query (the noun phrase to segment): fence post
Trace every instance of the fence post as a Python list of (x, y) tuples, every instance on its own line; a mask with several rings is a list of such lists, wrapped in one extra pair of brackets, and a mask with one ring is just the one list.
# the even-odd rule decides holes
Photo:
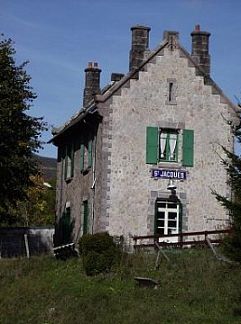
[(205, 232), (205, 243), (208, 244), (207, 237), (208, 234), (206, 230)]
[(27, 234), (24, 234), (24, 240), (26, 252), (27, 258), (30, 258), (29, 247), (28, 238)]
[(137, 240), (136, 236), (133, 236), (134, 244), (134, 252), (136, 250), (137, 246)]
[(180, 236), (180, 247), (183, 248), (183, 234), (181, 231)]

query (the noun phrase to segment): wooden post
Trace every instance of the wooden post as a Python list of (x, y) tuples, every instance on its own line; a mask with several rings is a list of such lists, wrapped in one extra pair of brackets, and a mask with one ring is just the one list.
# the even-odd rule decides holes
[(183, 245), (183, 234), (181, 231), (180, 236), (180, 246), (182, 249)]
[(137, 240), (136, 236), (133, 237), (134, 243), (134, 249), (136, 252), (137, 244)]
[(26, 252), (27, 258), (30, 258), (29, 247), (28, 238), (27, 234), (24, 234), (24, 240)]

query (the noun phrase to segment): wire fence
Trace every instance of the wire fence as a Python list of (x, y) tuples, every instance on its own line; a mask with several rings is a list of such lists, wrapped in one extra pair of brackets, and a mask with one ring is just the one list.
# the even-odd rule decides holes
[(53, 242), (54, 228), (0, 228), (0, 258), (23, 257), (30, 257), (34, 255), (38, 255), (46, 253), (49, 253), (53, 251)]

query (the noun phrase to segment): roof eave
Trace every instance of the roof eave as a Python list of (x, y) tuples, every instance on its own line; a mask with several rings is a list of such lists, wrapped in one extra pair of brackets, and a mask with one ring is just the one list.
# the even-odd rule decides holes
[(92, 101), (89, 106), (85, 109), (82, 109), (78, 115), (65, 126), (48, 141), (48, 143), (54, 143), (58, 137), (62, 135), (68, 130), (85, 118), (88, 114), (94, 114), (97, 112), (96, 105), (94, 101)]

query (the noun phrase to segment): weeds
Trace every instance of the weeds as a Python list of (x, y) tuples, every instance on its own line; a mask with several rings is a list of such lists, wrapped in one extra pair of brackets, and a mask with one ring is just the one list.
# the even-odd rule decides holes
[[(204, 249), (199, 250), (191, 249), (175, 252), (167, 251), (171, 262), (161, 259), (159, 270), (155, 270), (155, 255), (140, 253), (132, 255), (127, 254), (123, 255), (119, 266), (115, 266), (111, 273), (101, 274), (91, 277), (86, 276), (80, 259), (74, 259), (64, 262), (48, 257), (42, 257), (29, 259), (0, 260), (0, 323), (98, 323), (102, 324), (109, 323), (159, 323), (241, 323), (241, 269), (236, 266), (231, 266), (217, 261), (208, 250)], [(143, 276), (155, 279), (160, 282), (160, 286), (157, 290), (149, 289), (140, 289), (134, 282), (134, 276)]]

